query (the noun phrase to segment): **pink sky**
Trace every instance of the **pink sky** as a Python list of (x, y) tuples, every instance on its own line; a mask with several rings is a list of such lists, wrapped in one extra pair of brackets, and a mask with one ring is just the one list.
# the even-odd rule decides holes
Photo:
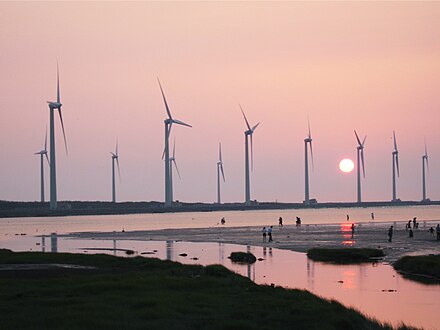
[(440, 161), (440, 2), (312, 2), (274, 3), (246, 2), (182, 3), (96, 2), (90, 3), (0, 2), (0, 155), (0, 200), (39, 200), (39, 158), (32, 153), (41, 150), (49, 117), (46, 101), (55, 99), (56, 61), (60, 63), (61, 95), (69, 152), (66, 157), (57, 121), (57, 156), (58, 196), (60, 200), (109, 200), (111, 196), (111, 151), (119, 137), (122, 182), (117, 187), (119, 200), (164, 200), (164, 172), (162, 159), (165, 111), (156, 79), (160, 77), (174, 117), (192, 124), (193, 128), (173, 127), (181, 181), (175, 179), (174, 196), (177, 200), (211, 202), (216, 199), (216, 167), (218, 142), (222, 141), (226, 182), (222, 188), (223, 201), (244, 201), (244, 122), (237, 103), (242, 104), (251, 123), (262, 122), (254, 136), (254, 171), (251, 178), (251, 198), (263, 201), (301, 202), (304, 197), (304, 140), (307, 132), (307, 115), (311, 120), (315, 165), (311, 178), (311, 196), (321, 201), (356, 201), (356, 173), (342, 174), (338, 168), (339, 160), (347, 157), (355, 160), (356, 144), (353, 129), (368, 135), (365, 152), (367, 178), (362, 182), (364, 201), (391, 200), (391, 172), (392, 130), (396, 131), (402, 174), (397, 183), (398, 198), (421, 200), (421, 158), (426, 137), (430, 159), (428, 194), (431, 199), (440, 200)]

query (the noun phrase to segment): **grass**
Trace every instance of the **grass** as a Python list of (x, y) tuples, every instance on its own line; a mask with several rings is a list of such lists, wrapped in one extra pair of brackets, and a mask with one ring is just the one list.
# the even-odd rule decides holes
[(357, 263), (370, 262), (376, 259), (384, 256), (383, 251), (379, 249), (363, 248), (312, 248), (307, 252), (307, 256), (311, 259), (317, 261), (329, 262), (336, 263), (344, 264)]
[(250, 264), (255, 263), (257, 259), (256, 258), (252, 253), (240, 252), (232, 252), (229, 258), (230, 258), (232, 262), (241, 263), (245, 263)]
[(35, 252), (15, 253), (0, 249), (0, 264), (49, 263), (62, 263), (97, 267), (89, 270), (72, 269), (11, 271), (0, 271), (0, 329), (188, 329), (390, 329), (390, 327), (376, 322), (351, 309), (346, 308), (337, 302), (321, 299), (306, 291), (285, 289), (277, 287), (261, 286), (218, 265), (204, 267), (140, 257), (122, 258), (106, 255), (55, 254)]
[(393, 264), (394, 268), (405, 275), (412, 275), (411, 278), (416, 280), (418, 279), (424, 282), (422, 277), (429, 277), (436, 280), (437, 285), (440, 280), (440, 254), (436, 255), (414, 256), (405, 256), (400, 259)]

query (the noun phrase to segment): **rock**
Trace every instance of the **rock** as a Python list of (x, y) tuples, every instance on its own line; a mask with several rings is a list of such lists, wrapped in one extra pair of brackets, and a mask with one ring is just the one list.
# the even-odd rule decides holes
[(187, 255), (187, 253), (182, 253), (180, 254), (179, 255), (179, 256), (184, 257), (188, 256)]

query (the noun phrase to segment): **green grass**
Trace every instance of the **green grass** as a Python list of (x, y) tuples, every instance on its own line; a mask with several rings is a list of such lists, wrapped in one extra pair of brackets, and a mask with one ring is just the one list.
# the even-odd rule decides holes
[(390, 327), (376, 322), (351, 309), (346, 308), (337, 302), (321, 299), (305, 291), (257, 285), (248, 279), (234, 273), (219, 265), (205, 267), (185, 265), (169, 261), (139, 257), (131, 258), (121, 258), (105, 255), (56, 254), (35, 252), (19, 253), (0, 250), (0, 264), (47, 263), (59, 263), (94, 266), (92, 270), (77, 269), (10, 271), (0, 271), (0, 329), (190, 329), (390, 329)]
[[(406, 275), (413, 275), (411, 278), (416, 279), (418, 278), (413, 276), (426, 277), (430, 277), (436, 280), (437, 285), (440, 280), (440, 254), (436, 255), (414, 256), (405, 256), (400, 259), (393, 264), (393, 267), (400, 272)], [(418, 279), (424, 282), (421, 278)]]
[(255, 263), (257, 259), (256, 258), (252, 253), (240, 252), (232, 252), (229, 258), (230, 258), (232, 262), (241, 263), (246, 263), (250, 264)]
[(363, 248), (312, 248), (307, 252), (307, 256), (312, 260), (319, 261), (337, 263), (345, 264), (354, 263), (370, 262), (376, 259), (384, 256), (383, 251), (379, 249)]

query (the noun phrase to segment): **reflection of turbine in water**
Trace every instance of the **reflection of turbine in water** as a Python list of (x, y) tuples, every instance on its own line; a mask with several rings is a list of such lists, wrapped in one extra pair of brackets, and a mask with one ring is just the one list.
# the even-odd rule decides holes
[(58, 250), (57, 245), (57, 233), (51, 233), (51, 252), (53, 253), (57, 253)]
[(174, 260), (174, 241), (170, 240), (171, 241), (166, 241), (166, 259), (172, 261)]
[(41, 242), (42, 252), (45, 252), (45, 236), (44, 234), (41, 238)]
[(113, 239), (113, 251), (114, 255), (116, 255), (117, 247), (116, 243), (116, 239)]
[[(248, 263), (247, 266), (247, 277), (253, 281), (255, 282), (255, 263), (253, 264)], [(247, 253), (251, 253), (251, 248), (248, 244), (247, 249)]]
[(222, 264), (224, 263), (224, 244), (221, 242), (219, 242), (219, 263)]
[(315, 263), (311, 260), (308, 257), (307, 260), (307, 272), (308, 290), (309, 288), (312, 292), (314, 290), (314, 286), (315, 268)]

